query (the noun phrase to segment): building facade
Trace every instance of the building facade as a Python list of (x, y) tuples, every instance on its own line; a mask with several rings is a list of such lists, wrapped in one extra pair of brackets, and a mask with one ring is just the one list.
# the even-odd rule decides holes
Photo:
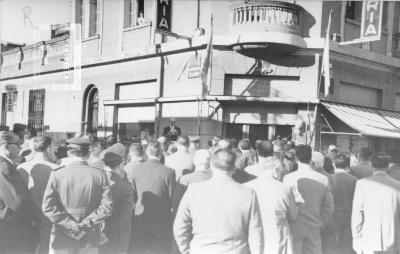
[[(160, 136), (172, 116), (184, 134), (200, 136), (203, 147), (212, 136), (258, 139), (272, 139), (278, 136), (285, 137), (320, 148), (336, 143), (343, 151), (354, 151), (367, 144), (376, 150), (385, 151), (399, 147), (400, 131), (400, 92), (398, 71), (400, 66), (400, 2), (383, 2), (382, 40), (343, 46), (338, 41), (347, 41), (359, 37), (361, 24), (361, 1), (279, 1), (257, 0), (250, 1), (210, 0), (70, 0), (71, 24), (70, 32), (47, 41), (2, 52), (0, 87), (2, 103), (1, 124), (9, 126), (16, 122), (25, 123), (54, 137), (65, 138), (68, 134), (82, 131), (96, 134), (100, 138), (112, 134), (130, 137), (137, 136), (143, 129)], [(324, 41), (330, 9), (332, 11), (330, 57), (332, 78), (330, 91), (325, 94), (321, 70)], [(211, 52), (208, 46), (211, 42), (213, 46)]]

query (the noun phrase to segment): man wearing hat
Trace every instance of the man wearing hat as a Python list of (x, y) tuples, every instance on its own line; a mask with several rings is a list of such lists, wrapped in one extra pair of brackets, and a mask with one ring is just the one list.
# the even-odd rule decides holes
[[(38, 208), (41, 209), (43, 199), (43, 195), (47, 185), (50, 175), (50, 173), (60, 167), (50, 161), (49, 148), (52, 142), (52, 138), (45, 136), (37, 136), (33, 138), (33, 159), (27, 162), (20, 164), (18, 167), (19, 172), (23, 178)], [(51, 222), (42, 214), (42, 219), (38, 226), (40, 238), (38, 253), (48, 253), (50, 233), (51, 231)]]
[(107, 241), (101, 230), (106, 218), (112, 214), (112, 207), (113, 203), (108, 179), (105, 172), (102, 170), (89, 166), (87, 162), (89, 155), (89, 147), (91, 143), (87, 138), (82, 137), (67, 139), (68, 147), (68, 154), (70, 161), (68, 165), (57, 170), (52, 173), (45, 191), (43, 199), (42, 209), (45, 214), (53, 224), (52, 233), (50, 239), (50, 253), (97, 253), (100, 245)]
[(34, 253), (37, 243), (37, 230), (35, 226), (40, 220), (41, 214), (40, 210), (35, 204), (21, 176), (18, 172), (15, 166), (15, 160), (18, 158), (20, 150), (20, 142), (18, 138), (14, 133), (2, 131), (0, 134), (0, 253)]
[(100, 253), (108, 254), (113, 253), (127, 253), (130, 241), (132, 216), (135, 203), (136, 191), (127, 181), (123, 180), (124, 175), (125, 175), (123, 170), (125, 151), (118, 148), (115, 143), (114, 145), (105, 150), (103, 160), (105, 165), (104, 168), (110, 182), (110, 186), (113, 199), (113, 206), (114, 208), (111, 216), (106, 219), (106, 222), (104, 232), (109, 240), (108, 242), (100, 247)]

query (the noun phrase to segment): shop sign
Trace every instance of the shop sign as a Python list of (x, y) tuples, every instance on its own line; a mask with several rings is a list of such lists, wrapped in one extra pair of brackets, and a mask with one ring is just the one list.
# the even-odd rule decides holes
[(170, 32), (171, 30), (171, 16), (172, 0), (158, 0), (157, 3), (157, 26), (156, 28), (160, 30)]
[(373, 39), (380, 38), (381, 33), (382, 19), (383, 1), (379, 0), (375, 1), (363, 1), (362, 11), (363, 11), (362, 15), (361, 28), (361, 39), (363, 39), (367, 41)]

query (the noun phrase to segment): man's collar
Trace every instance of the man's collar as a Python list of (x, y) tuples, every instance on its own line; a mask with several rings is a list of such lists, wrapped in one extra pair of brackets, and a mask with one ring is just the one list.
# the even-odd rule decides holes
[(388, 176), (387, 172), (379, 169), (378, 170), (373, 172), (373, 175), (376, 176)]
[(308, 164), (300, 162), (298, 162), (298, 169), (301, 170), (312, 170), (311, 166)]

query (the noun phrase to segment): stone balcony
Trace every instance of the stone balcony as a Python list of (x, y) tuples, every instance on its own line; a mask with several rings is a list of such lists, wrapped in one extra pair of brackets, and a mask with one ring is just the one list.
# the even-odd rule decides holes
[(302, 7), (292, 3), (280, 1), (256, 0), (248, 0), (233, 5), (231, 8), (233, 21), (232, 32), (237, 35), (237, 43), (233, 46), (234, 50), (238, 51), (244, 54), (251, 55), (254, 51), (259, 54), (260, 50), (268, 54), (286, 54), (294, 52), (299, 48), (305, 47), (306, 43), (301, 36), (301, 17)]

